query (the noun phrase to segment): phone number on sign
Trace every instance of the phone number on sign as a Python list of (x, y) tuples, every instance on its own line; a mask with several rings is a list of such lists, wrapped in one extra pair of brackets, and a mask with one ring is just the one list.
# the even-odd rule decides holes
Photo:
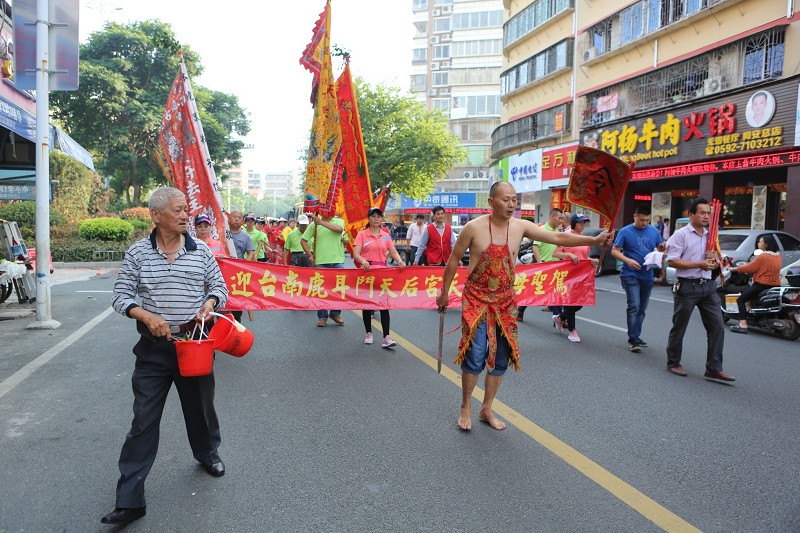
[(707, 147), (705, 152), (707, 156), (724, 154), (742, 151), (746, 151), (764, 149), (781, 146), (784, 138), (778, 135), (777, 137), (764, 138), (760, 139), (750, 140), (710, 147), (712, 146)]

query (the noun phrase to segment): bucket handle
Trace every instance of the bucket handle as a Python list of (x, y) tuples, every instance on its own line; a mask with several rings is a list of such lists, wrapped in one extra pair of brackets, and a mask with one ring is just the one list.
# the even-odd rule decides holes
[(217, 317), (222, 318), (230, 322), (240, 333), (246, 331), (246, 328), (240, 323), (234, 319), (231, 318), (226, 315), (214, 312), (210, 312), (209, 314)]
[[(200, 334), (197, 340), (197, 344), (200, 344), (203, 339), (204, 333), (207, 341), (209, 339), (208, 334), (205, 330), (204, 324), (205, 322), (205, 315), (201, 319), (200, 328), (201, 326)], [(198, 324), (196, 321), (195, 325), (192, 331), (191, 338), (193, 338), (197, 330)]]

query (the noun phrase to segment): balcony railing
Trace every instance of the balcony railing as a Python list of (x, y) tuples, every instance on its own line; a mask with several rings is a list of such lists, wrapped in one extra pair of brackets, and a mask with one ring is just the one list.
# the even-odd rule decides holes
[(570, 102), (509, 122), (498, 127), (492, 134), (492, 157), (496, 159), (506, 152), (513, 149), (527, 146), (536, 141), (552, 137), (564, 135), (570, 131), (572, 103)]

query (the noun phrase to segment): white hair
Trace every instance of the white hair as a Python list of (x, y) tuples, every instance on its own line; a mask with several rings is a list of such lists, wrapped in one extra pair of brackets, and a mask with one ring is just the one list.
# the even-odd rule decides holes
[(175, 198), (185, 200), (185, 196), (183, 192), (176, 188), (170, 187), (162, 187), (156, 189), (151, 193), (148, 204), (149, 209), (154, 209), (162, 213), (166, 208), (171, 198)]

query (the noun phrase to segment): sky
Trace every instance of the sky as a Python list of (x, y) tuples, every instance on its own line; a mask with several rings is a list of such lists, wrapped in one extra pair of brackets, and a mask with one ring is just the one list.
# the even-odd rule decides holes
[[(248, 166), (259, 172), (284, 172), (302, 168), (297, 156), (299, 149), (307, 145), (313, 111), (310, 101), (312, 75), (299, 64), (299, 58), (311, 38), (313, 28), (325, 5), (325, 0), (304, 0), (257, 2), (250, 0), (209, 1), (203, 0), (80, 0), (80, 40), (85, 43), (91, 33), (102, 30), (104, 21), (123, 23), (156, 18), (171, 25), (179, 41), (197, 52), (206, 71), (191, 83), (238, 96), (240, 105), (250, 114), (251, 132), (244, 141), (256, 147), (247, 157)], [(411, 52), (414, 29), (412, 23), (412, 0), (331, 0), (331, 43), (350, 50), (352, 75), (362, 77), (372, 84), (383, 83), (408, 89), (411, 69)], [(342, 69), (341, 61), (334, 59), (334, 76)]]

